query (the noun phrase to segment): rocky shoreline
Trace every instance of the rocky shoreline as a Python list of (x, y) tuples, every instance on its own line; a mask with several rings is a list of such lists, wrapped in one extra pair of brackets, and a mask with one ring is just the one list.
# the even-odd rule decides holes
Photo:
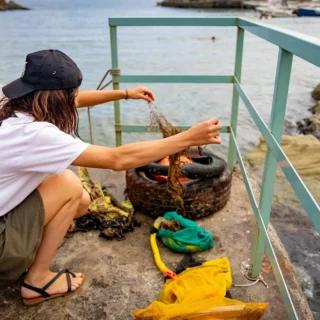
[[(291, 186), (288, 182), (281, 169), (278, 166), (271, 215), (271, 222), (275, 228), (288, 253), (298, 275), (303, 289), (316, 318), (320, 316), (320, 306), (318, 302), (320, 298), (320, 254), (314, 254), (320, 250), (320, 237), (301, 205)], [(297, 128), (285, 128), (285, 134), (282, 138), (282, 147), (288, 158), (318, 203), (320, 203), (320, 87), (320, 83), (312, 93), (312, 97), (316, 100), (316, 104), (308, 110), (312, 111), (312, 115), (297, 122)], [(265, 155), (267, 146), (265, 141), (261, 136), (260, 143), (255, 148), (248, 153), (244, 159), (246, 167), (251, 175), (261, 184), (262, 179)], [(286, 135), (290, 132), (294, 132), (295, 135)]]
[(157, 4), (157, 5), (167, 7), (188, 8), (200, 8), (204, 9), (211, 8), (242, 8), (243, 6), (243, 1), (241, 0), (191, 0), (193, 1), (187, 0), (165, 0), (158, 3)]
[(311, 134), (315, 136), (316, 138), (320, 139), (320, 83), (319, 83), (312, 93), (312, 97), (318, 102), (308, 110), (314, 115), (308, 116), (310, 117), (305, 118), (297, 123), (298, 129), (302, 134)]
[(29, 10), (29, 8), (24, 7), (18, 4), (13, 1), (6, 2), (6, 0), (0, 0), (0, 11), (13, 10)]
[[(320, 84), (312, 91), (312, 97), (316, 100), (316, 104), (309, 108), (312, 115), (297, 122), (295, 127), (291, 124), (285, 128), (282, 138), (282, 148), (302, 179), (320, 204), (320, 193), (319, 189), (320, 181), (320, 96)], [(260, 143), (252, 150), (248, 153), (244, 159), (248, 170), (255, 176), (259, 183), (262, 181), (262, 169), (264, 165), (264, 160), (267, 146), (263, 137), (260, 137)], [(275, 191), (274, 200), (281, 203), (285, 200), (286, 204), (295, 206), (299, 206), (299, 202), (289, 184), (286, 184), (286, 178), (278, 166), (277, 175), (277, 181), (281, 183), (275, 185)]]

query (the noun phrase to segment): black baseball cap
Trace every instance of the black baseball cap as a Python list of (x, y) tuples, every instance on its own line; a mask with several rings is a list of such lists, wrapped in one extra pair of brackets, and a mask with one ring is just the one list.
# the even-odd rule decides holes
[(3, 94), (10, 99), (16, 99), (34, 91), (47, 90), (59, 90), (79, 87), (82, 81), (82, 75), (80, 70), (72, 59), (62, 52), (58, 50), (49, 49), (51, 50), (44, 50), (28, 54), (26, 58), (25, 68), (20, 78), (10, 83), (2, 88)]

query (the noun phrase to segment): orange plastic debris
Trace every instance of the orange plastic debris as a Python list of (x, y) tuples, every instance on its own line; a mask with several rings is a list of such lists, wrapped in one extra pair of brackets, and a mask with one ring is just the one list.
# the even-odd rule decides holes
[[(167, 176), (159, 175), (153, 175), (154, 179), (159, 182), (166, 182), (168, 178)], [(184, 156), (181, 156), (179, 159), (179, 164), (186, 164), (194, 162), (190, 159)], [(161, 165), (169, 165), (169, 157), (167, 157), (163, 159), (158, 163)], [(191, 179), (181, 177), (183, 178), (179, 178), (179, 181), (182, 182), (190, 181)]]

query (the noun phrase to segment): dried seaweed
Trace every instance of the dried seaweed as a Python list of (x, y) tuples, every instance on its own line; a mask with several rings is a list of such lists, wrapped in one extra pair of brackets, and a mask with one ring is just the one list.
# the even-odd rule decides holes
[[(185, 190), (182, 184), (179, 180), (182, 176), (182, 172), (180, 166), (180, 157), (185, 156), (188, 154), (189, 149), (187, 149), (169, 156), (169, 167), (167, 185), (167, 189), (173, 198), (176, 202), (178, 207), (182, 210), (182, 213), (185, 213), (184, 202), (182, 198)], [(158, 127), (164, 138), (172, 136), (181, 132), (181, 128), (173, 126), (155, 106), (149, 103), (150, 113), (150, 120), (149, 131), (156, 131), (155, 129)]]

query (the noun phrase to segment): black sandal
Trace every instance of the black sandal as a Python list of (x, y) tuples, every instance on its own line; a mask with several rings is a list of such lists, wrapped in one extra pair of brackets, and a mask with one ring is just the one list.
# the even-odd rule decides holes
[[(37, 305), (43, 302), (44, 301), (64, 296), (73, 292), (75, 292), (71, 290), (71, 276), (75, 278), (76, 276), (75, 274), (71, 272), (66, 269), (63, 269), (58, 272), (43, 288), (40, 288), (34, 287), (24, 282), (22, 282), (21, 286), (33, 291), (34, 291), (40, 294), (41, 296), (33, 298), (24, 298), (23, 301), (24, 305), (28, 306), (32, 306)], [(55, 294), (51, 295), (45, 291), (63, 274), (66, 274), (68, 288), (67, 292), (63, 293)], [(84, 276), (82, 273), (82, 282), (79, 287), (74, 291), (78, 290), (81, 287), (84, 282)]]

